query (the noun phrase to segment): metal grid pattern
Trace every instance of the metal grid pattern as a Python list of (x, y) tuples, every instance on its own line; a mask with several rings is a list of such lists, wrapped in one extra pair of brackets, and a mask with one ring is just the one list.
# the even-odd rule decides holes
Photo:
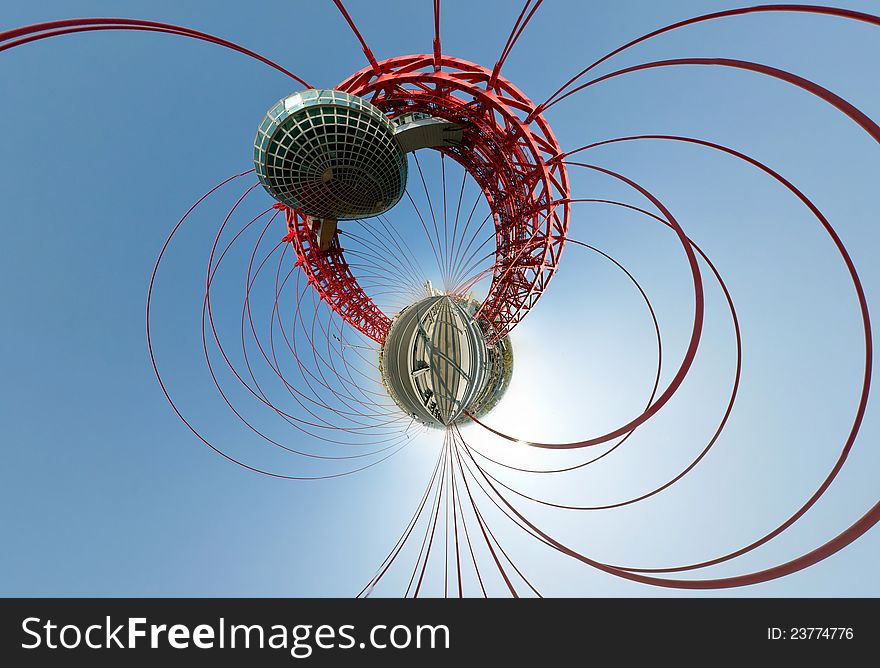
[(281, 100), (272, 107), (258, 128), (254, 148), (254, 164), (261, 183), (271, 196), (286, 205), (314, 218), (342, 220), (376, 216), (394, 206), (404, 194), (407, 176), (407, 159), (394, 140), (394, 125), (382, 111), (360, 97), (339, 91), (313, 89), (295, 93)]

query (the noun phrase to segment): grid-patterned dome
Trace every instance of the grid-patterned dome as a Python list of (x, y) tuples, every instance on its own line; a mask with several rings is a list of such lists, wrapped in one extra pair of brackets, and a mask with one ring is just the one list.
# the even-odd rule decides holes
[(281, 100), (272, 107), (260, 125), (255, 140), (254, 164), (261, 183), (273, 198), (314, 218), (343, 220), (376, 216), (391, 208), (403, 195), (407, 177), (407, 158), (394, 139), (394, 125), (378, 108), (361, 98), (340, 91), (311, 89), (293, 94)]
[[(505, 348), (488, 344), (475, 316), (477, 304), (440, 294), (421, 300), (403, 310), (395, 319), (382, 347), (380, 361), (382, 380), (392, 399), (409, 416), (430, 427), (442, 428), (465, 419), (464, 411), (476, 411), (482, 415), (489, 411), (504, 393), (512, 368), (508, 341)], [(504, 359), (510, 355), (510, 364)]]

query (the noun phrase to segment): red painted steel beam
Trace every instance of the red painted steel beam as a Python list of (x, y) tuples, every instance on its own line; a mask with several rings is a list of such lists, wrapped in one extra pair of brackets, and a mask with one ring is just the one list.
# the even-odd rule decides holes
[(275, 207), (284, 211), (288, 229), (285, 240), (291, 243), (297, 255), (297, 262), (323, 301), (346, 322), (374, 341), (383, 343), (392, 322), (372, 301), (365, 293), (352, 273), (344, 257), (338, 233), (334, 235), (329, 249), (325, 251), (320, 250), (316, 233), (309, 225), (306, 217), (280, 203)]

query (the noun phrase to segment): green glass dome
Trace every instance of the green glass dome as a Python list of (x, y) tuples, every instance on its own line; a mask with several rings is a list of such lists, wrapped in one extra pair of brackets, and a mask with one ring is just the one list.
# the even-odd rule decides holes
[(403, 195), (407, 178), (407, 158), (395, 140), (395, 126), (381, 110), (359, 97), (335, 90), (309, 89), (283, 98), (270, 109), (259, 127), (255, 140), (254, 165), (261, 183), (271, 196), (285, 205), (317, 219), (345, 220), (376, 216), (393, 207)]

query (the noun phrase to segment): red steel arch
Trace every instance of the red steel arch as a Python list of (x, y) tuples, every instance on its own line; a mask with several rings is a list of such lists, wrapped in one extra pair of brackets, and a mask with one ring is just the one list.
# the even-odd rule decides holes
[[(480, 186), (491, 209), (495, 226), (496, 247), (492, 283), (478, 314), (493, 341), (506, 336), (537, 302), (556, 270), (566, 238), (570, 213), (568, 177), (564, 163), (552, 160), (563, 153), (545, 119), (537, 111), (537, 106), (509, 81), (485, 67), (441, 54), (438, 67), (434, 53), (392, 58), (363, 69), (342, 82), (337, 89), (366, 98), (392, 117), (418, 111), (459, 124), (464, 129), (461, 144), (437, 148), (462, 165)], [(361, 289), (345, 261), (337, 235), (330, 250), (321, 253), (303, 216), (287, 209), (289, 236), (302, 266), (324, 300), (350, 324), (378, 343), (383, 342), (391, 321)]]

